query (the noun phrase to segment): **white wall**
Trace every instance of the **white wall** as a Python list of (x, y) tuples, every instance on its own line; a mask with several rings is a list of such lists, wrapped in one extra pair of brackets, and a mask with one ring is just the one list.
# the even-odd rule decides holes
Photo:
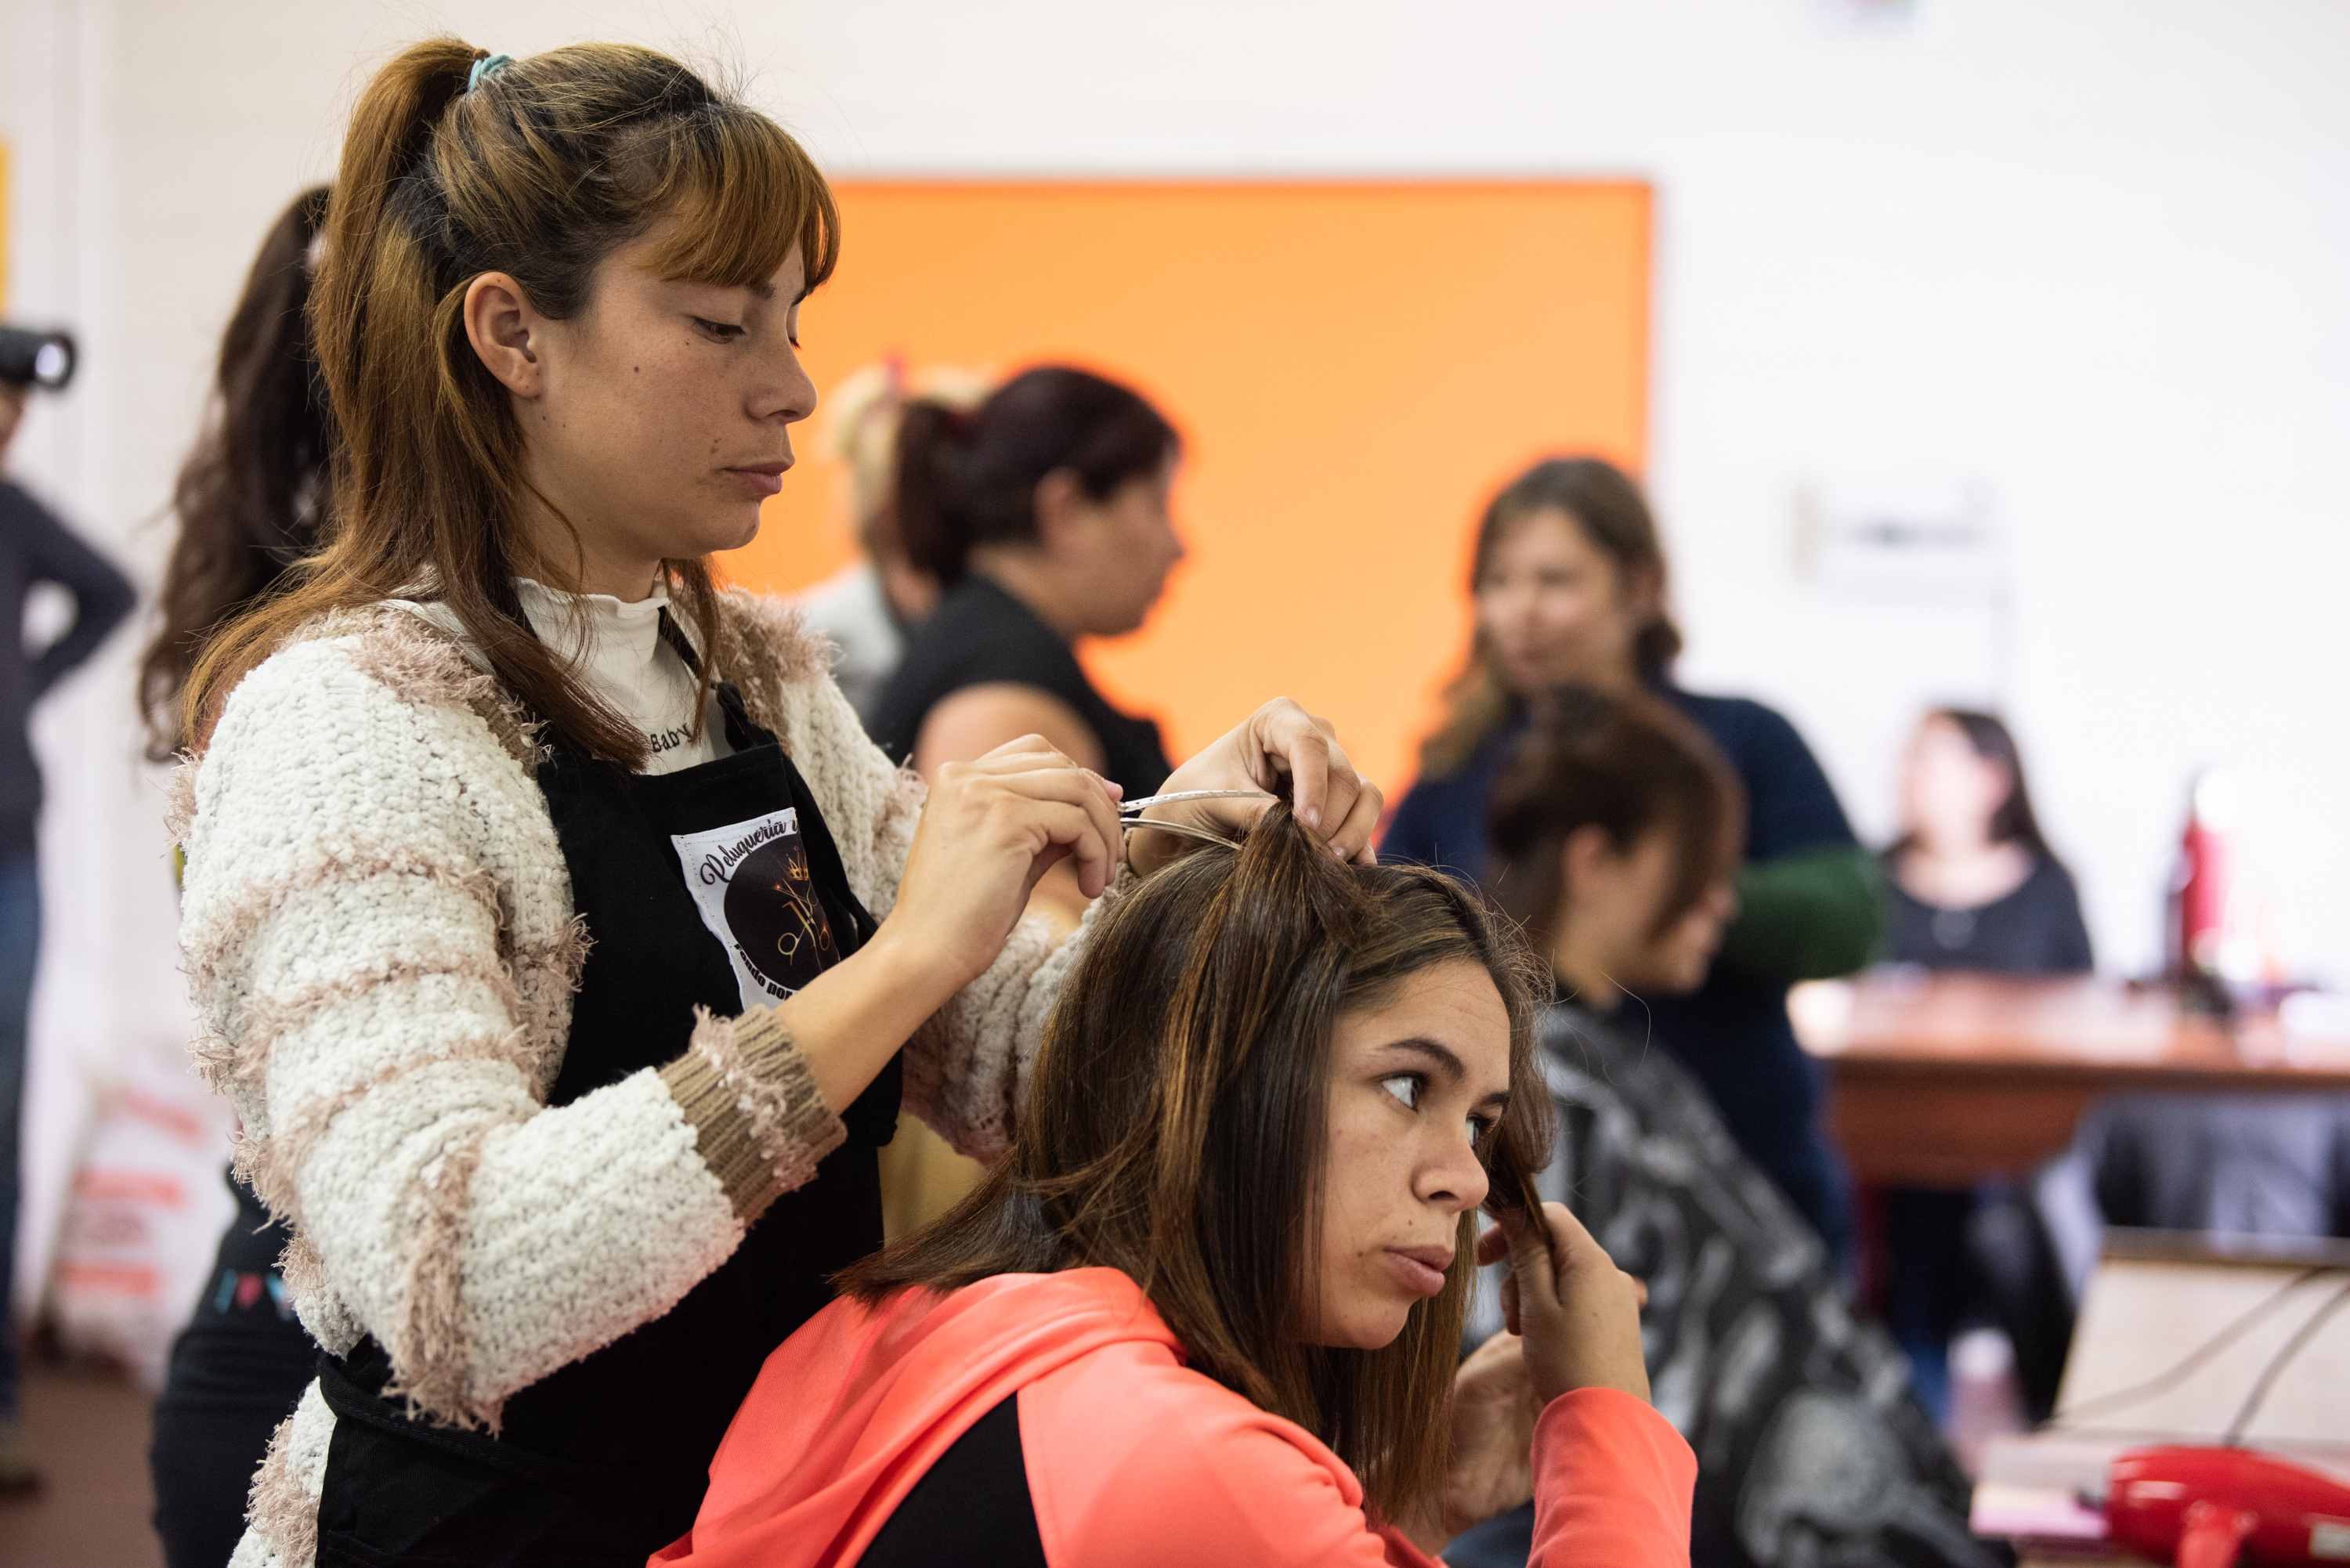
[[(1863, 36), (1827, 26), (1828, 0), (1484, 0), (1461, 5), (1199, 0), (1185, 7), (925, 0), (719, 6), (549, 0), (440, 6), (213, 0), (0, 0), (0, 130), (17, 148), (14, 312), (69, 317), (85, 331), (88, 381), (32, 432), (21, 466), (151, 576), (161, 537), (144, 528), (196, 423), (211, 350), (262, 226), (299, 184), (330, 171), (341, 109), (370, 58), (438, 25), (514, 54), (598, 33), (725, 54), (838, 174), (1638, 174), (1659, 192), (1653, 483), (1675, 547), (1691, 684), (1761, 694), (1797, 717), (1867, 835), (1890, 827), (1892, 754), (1916, 708), (1939, 697), (2002, 701), (2022, 732), (2048, 828), (2081, 876), (2106, 967), (2135, 972), (2156, 960), (2156, 909), (2188, 773), (2211, 760), (2240, 770), (2251, 809), (2244, 852), (2295, 967), (2350, 983), (2350, 838), (2334, 799), (2350, 770), (2350, 618), (2334, 610), (2350, 559), (2350, 10), (2333, 0), (1948, 0), (1923, 33)], [(2007, 541), (2012, 611), (2004, 633), (1977, 607), (1859, 601), (1810, 586), (1794, 567), (1794, 497), (1877, 479), (1985, 485)], [(80, 954), (76, 974), (158, 976), (169, 896), (152, 873), (153, 814), (130, 785), (122, 649), (44, 720), (57, 794), (51, 838), (119, 840), (104, 875), (55, 888), (57, 945)], [(163, 1029), (164, 1006), (130, 995), (60, 997), (45, 992), (45, 1051), (59, 1051), (88, 1002)], [(1399, 299), (1384, 330), (1413, 331), (1412, 301)], [(1476, 286), (1468, 257), (1433, 289)]]

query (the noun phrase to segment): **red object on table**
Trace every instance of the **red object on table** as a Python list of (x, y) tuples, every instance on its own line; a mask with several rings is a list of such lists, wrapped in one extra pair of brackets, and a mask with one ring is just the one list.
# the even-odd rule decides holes
[(2224, 937), (2230, 874), (2230, 839), (2226, 832), (2190, 815), (2182, 841), (2182, 858), (2185, 876), (2178, 898), (2179, 932), (2178, 961), (2181, 972), (2220, 972), (2220, 945)]
[(2139, 1554), (2182, 1568), (2233, 1568), (2240, 1561), (2263, 1568), (2350, 1562), (2350, 1485), (2271, 1456), (2241, 1449), (2164, 1447), (2132, 1450), (2115, 1460), (2109, 1478), (2105, 1511), (2112, 1542)]

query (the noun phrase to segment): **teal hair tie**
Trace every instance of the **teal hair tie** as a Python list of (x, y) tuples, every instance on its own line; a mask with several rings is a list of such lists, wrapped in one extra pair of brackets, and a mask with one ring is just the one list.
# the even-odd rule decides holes
[(489, 55), (474, 62), (471, 68), (466, 90), (469, 92), (479, 87), (484, 79), (504, 67), (513, 63), (513, 57), (503, 53)]

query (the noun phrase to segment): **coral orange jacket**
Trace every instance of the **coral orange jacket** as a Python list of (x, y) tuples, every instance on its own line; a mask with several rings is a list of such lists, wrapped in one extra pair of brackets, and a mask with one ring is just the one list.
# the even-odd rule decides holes
[[(1123, 1272), (1094, 1267), (1049, 1275), (1005, 1274), (952, 1293), (905, 1292), (875, 1311), (844, 1299), (815, 1317), (771, 1356), (722, 1443), (693, 1531), (650, 1560), (653, 1568), (826, 1568), (854, 1563), (919, 1479), (981, 1416), (1014, 1393), (1032, 1504), (1047, 1560), (1055, 1568), (1178, 1564), (1429, 1564), (1401, 1535), (1370, 1528), (1357, 1476), (1315, 1436), (1183, 1366), (1181, 1347), (1139, 1289)], [(1686, 1568), (1695, 1459), (1679, 1434), (1644, 1402), (1615, 1390), (1581, 1389), (1552, 1402), (1535, 1427), (1535, 1565)]]

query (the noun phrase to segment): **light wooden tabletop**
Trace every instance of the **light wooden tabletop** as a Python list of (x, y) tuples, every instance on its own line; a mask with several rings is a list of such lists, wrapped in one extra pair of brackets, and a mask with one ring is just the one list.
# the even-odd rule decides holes
[(2171, 990), (2095, 978), (2040, 980), (1886, 969), (1856, 979), (1798, 987), (1790, 1012), (1806, 1050), (1837, 1064), (2088, 1073), (2111, 1080), (2183, 1078), (2203, 1084), (2239, 1080), (2266, 1087), (2350, 1088), (2350, 1040), (2292, 1037), (2272, 1015), (2251, 1015), (2230, 1023), (2188, 1012)]
[(2097, 979), (2032, 980), (1887, 969), (1856, 979), (1799, 986), (1790, 1000), (1790, 1013), (1804, 1048), (1830, 1066), (1835, 1087), (1829, 1116), (1857, 1176), (1864, 1181), (1960, 1189), (1988, 1175), (2016, 1175), (2067, 1147), (2084, 1110), (2097, 1095), (2120, 1089), (2350, 1092), (2350, 1038), (2314, 1038), (2286, 1031), (2272, 1016), (2249, 1016), (2229, 1023), (2189, 1012), (2170, 991)]

